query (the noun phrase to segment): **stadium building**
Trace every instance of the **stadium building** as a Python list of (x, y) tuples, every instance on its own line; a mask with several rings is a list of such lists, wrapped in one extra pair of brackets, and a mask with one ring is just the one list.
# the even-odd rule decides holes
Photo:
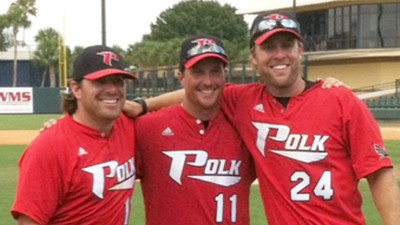
[[(18, 73), (17, 86), (22, 87), (39, 87), (43, 85), (48, 86), (48, 78), (43, 79), (44, 69), (35, 64), (32, 58), (32, 51), (18, 51), (17, 58), (17, 67)], [(13, 87), (13, 74), (14, 52), (12, 51), (0, 51), (0, 87)]]
[(400, 1), (376, 0), (295, 0), (291, 1), (264, 1), (259, 3), (256, 8), (240, 13), (247, 14), (259, 14), (269, 12), (283, 12), (295, 14), (301, 25), (301, 30), (304, 37), (306, 53), (305, 65), (308, 78), (312, 79), (331, 76), (340, 79), (356, 89), (364, 89), (394, 87), (396, 79), (400, 79)]
[(253, 4), (254, 8), (239, 13), (246, 15), (256, 15), (264, 13), (282, 12), (294, 14), (300, 23), (305, 45), (305, 51), (304, 73), (307, 78), (313, 80), (317, 78), (335, 77), (349, 85), (360, 98), (365, 100), (377, 120), (400, 121), (400, 1), (380, 0), (284, 0), (282, 1), (259, 1)]

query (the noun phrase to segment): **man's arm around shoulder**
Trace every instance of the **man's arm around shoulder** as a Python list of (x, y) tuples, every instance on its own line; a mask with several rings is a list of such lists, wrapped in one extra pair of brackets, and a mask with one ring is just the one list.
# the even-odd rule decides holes
[[(183, 100), (185, 93), (184, 89), (180, 89), (178, 90), (166, 93), (163, 94), (155, 97), (145, 99), (145, 103), (147, 106), (147, 110), (145, 110), (151, 112), (153, 111), (157, 111), (162, 108), (167, 107), (171, 105), (181, 103)], [(141, 114), (144, 109), (142, 107), (139, 103), (127, 100), (125, 103), (123, 110), (126, 115), (133, 118), (136, 117)]]

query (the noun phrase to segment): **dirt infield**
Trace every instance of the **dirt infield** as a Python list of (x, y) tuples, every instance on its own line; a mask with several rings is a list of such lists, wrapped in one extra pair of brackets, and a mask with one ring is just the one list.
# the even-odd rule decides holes
[(400, 127), (382, 127), (381, 130), (383, 137), (386, 140), (400, 140)]
[(39, 134), (38, 130), (0, 130), (0, 144), (7, 145), (30, 144), (29, 143)]
[[(36, 130), (0, 130), (0, 144), (5, 145), (25, 144), (29, 144), (38, 134), (39, 132)], [(382, 134), (385, 140), (400, 140), (400, 127), (383, 127), (381, 128)]]

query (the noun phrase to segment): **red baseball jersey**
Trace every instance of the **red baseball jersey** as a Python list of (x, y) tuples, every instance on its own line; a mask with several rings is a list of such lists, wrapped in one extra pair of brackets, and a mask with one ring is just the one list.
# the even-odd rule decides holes
[(222, 103), (223, 110), (239, 132), (254, 158), (266, 215), (270, 225), (279, 225), (283, 224), (300, 225), (316, 224), (321, 225), (345, 225), (366, 224), (361, 208), (362, 200), (358, 187), (358, 180), (384, 167), (392, 167), (392, 163), (387, 156), (379, 129), (373, 117), (364, 103), (360, 100), (350, 91), (344, 88), (321, 89), (321, 83), (308, 90), (291, 98), (286, 109), (269, 93), (263, 84), (237, 85), (226, 86)]
[(197, 225), (228, 224), (249, 225), (249, 195), (250, 187), (255, 175), (250, 155), (241, 141), (239, 135), (229, 123), (221, 112), (214, 118), (210, 120), (207, 130), (203, 125), (202, 121), (192, 117), (179, 105), (174, 105), (158, 112), (149, 114), (137, 120), (137, 174), (140, 179), (144, 197), (147, 225)]
[(130, 208), (135, 176), (134, 157), (134, 121), (123, 115), (115, 121), (112, 133), (109, 137), (104, 137), (101, 132), (90, 128), (76, 122), (67, 114), (66, 116), (58, 121), (56, 125), (39, 135), (26, 150), (22, 156), (19, 163), (20, 170), (16, 198), (12, 211), (14, 218), (23, 213), (41, 224), (75, 225), (79, 224), (92, 225), (106, 224), (121, 225), (128, 224)]

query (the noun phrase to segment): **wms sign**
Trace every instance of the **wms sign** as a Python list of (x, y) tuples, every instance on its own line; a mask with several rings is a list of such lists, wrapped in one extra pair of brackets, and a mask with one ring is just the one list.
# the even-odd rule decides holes
[(0, 114), (19, 113), (33, 113), (33, 107), (32, 88), (0, 88)]

